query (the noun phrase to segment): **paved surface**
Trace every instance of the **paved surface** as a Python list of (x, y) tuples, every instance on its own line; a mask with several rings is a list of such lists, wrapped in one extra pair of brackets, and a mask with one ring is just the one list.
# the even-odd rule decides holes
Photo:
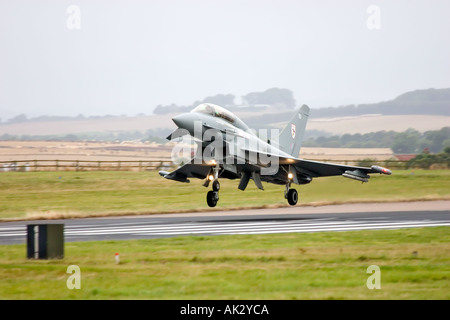
[(135, 239), (178, 236), (183, 235), (261, 234), (299, 232), (343, 231), (354, 230), (379, 229), (393, 229), (417, 227), (450, 226), (450, 201), (431, 201), (424, 202), (387, 203), (334, 205), (315, 207), (306, 207), (300, 206), (269, 209), (259, 209), (228, 211), (218, 211), (202, 213), (167, 214), (155, 215), (61, 220), (6, 222), (0, 223), (0, 244), (26, 243), (26, 224), (65, 223), (65, 242), (75, 241)]

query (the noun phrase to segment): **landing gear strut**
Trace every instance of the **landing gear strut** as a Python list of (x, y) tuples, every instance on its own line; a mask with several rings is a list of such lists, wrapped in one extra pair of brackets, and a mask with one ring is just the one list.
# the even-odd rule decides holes
[(290, 187), (290, 183), (288, 183), (287, 185), (286, 183), (285, 197), (288, 201), (289, 204), (293, 206), (297, 204), (298, 200), (298, 193), (296, 189), (291, 189)]

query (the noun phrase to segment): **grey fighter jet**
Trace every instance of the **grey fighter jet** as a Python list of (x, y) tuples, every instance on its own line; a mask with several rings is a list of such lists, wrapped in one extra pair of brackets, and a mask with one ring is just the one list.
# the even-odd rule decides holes
[(238, 189), (245, 190), (251, 178), (258, 188), (263, 190), (263, 181), (285, 186), (284, 196), (290, 205), (296, 205), (298, 200), (298, 193), (295, 189), (291, 188), (292, 184), (309, 184), (313, 178), (329, 176), (341, 176), (367, 183), (371, 173), (385, 174), (390, 175), (392, 171), (378, 166), (364, 167), (352, 166), (320, 162), (302, 159), (298, 157), (309, 113), (309, 107), (304, 105), (298, 110), (284, 129), (278, 134), (273, 134), (269, 137), (261, 131), (258, 135), (234, 114), (222, 107), (208, 103), (202, 103), (190, 112), (178, 115), (172, 119), (179, 128), (167, 137), (170, 141), (184, 136), (193, 138), (197, 145), (197, 150), (190, 161), (171, 172), (162, 171), (158, 173), (165, 178), (181, 182), (189, 182), (189, 178), (205, 179), (203, 186), (208, 187), (212, 182), (212, 190), (207, 193), (207, 204), (211, 207), (215, 207), (219, 199), (220, 184), (218, 179), (240, 179)]

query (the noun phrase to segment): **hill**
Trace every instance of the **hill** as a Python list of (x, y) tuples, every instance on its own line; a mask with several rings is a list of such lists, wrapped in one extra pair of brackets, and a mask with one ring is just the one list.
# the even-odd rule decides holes
[[(439, 129), (450, 124), (450, 118), (443, 118), (439, 116), (450, 117), (450, 88), (434, 89), (416, 90), (402, 94), (392, 100), (376, 103), (323, 108), (315, 108), (311, 105), (310, 118), (310, 122), (308, 125), (308, 130), (325, 130), (336, 134), (351, 133), (364, 133), (381, 130), (388, 130), (401, 131), (412, 128), (422, 131)], [(275, 114), (271, 113), (265, 113), (261, 114), (261, 109), (258, 115), (253, 115), (243, 118), (250, 126), (255, 128), (268, 127), (272, 124), (283, 123), (292, 116), (292, 110), (284, 110)], [(379, 126), (374, 128), (380, 120), (388, 127), (383, 129)], [(336, 124), (336, 128), (327, 128), (332, 124)], [(369, 114), (371, 118), (376, 115), (378, 118), (367, 119)], [(399, 116), (410, 115), (414, 117), (399, 117)], [(427, 117), (421, 117), (418, 115), (424, 115)], [(314, 125), (311, 124), (316, 121)]]
[[(332, 134), (336, 135), (388, 131), (402, 132), (410, 128), (423, 132), (440, 129), (449, 126), (450, 120), (450, 88), (445, 89), (431, 89), (411, 91), (400, 95), (393, 100), (371, 104), (354, 105), (317, 109), (311, 106), (310, 117), (307, 128), (307, 132), (314, 132), (315, 136)], [(145, 139), (150, 136), (154, 137), (153, 141), (164, 139), (175, 126), (171, 120), (172, 116), (178, 112), (154, 115), (116, 116), (84, 117), (80, 115), (73, 117), (66, 117), (44, 116), (29, 119), (26, 115), (20, 115), (6, 122), (0, 123), (0, 140), (49, 140), (53, 139), (62, 140), (101, 140), (105, 141)], [(293, 112), (292, 106), (293, 98), (288, 89), (270, 89), (259, 93), (251, 93), (245, 96), (248, 103), (252, 101), (258, 104), (243, 106), (227, 106), (252, 128), (266, 128), (283, 127), (292, 116)], [(233, 95), (215, 95), (198, 102), (207, 102), (211, 99), (227, 101), (230, 105), (233, 100)], [(264, 97), (268, 99), (265, 103)]]
[(443, 89), (433, 89), (417, 90), (405, 93), (392, 100), (388, 101), (370, 104), (351, 105), (338, 107), (323, 108), (314, 110), (314, 115), (319, 118), (326, 117), (331, 117), (354, 116), (369, 114), (396, 115), (410, 115), (414, 114), (427, 115), (439, 115), (450, 116), (450, 87)]

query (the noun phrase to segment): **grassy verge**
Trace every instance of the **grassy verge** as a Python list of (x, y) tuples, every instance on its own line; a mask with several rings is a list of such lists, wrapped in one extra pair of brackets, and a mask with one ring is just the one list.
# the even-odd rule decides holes
[[(0, 299), (446, 299), (450, 299), (450, 227), (431, 227), (412, 229), (339, 232), (328, 232), (305, 234), (249, 235), (197, 237), (190, 236), (171, 238), (141, 240), (65, 243), (65, 259), (44, 261), (26, 260), (25, 255), (25, 245), (2, 245), (0, 251)], [(66, 284), (70, 275), (66, 273), (68, 265), (79, 265), (81, 273), (81, 289), (68, 290)], [(377, 265), (380, 269), (381, 289), (368, 290), (366, 283), (368, 278), (367, 267)], [(114, 256), (116, 252), (120, 253), (120, 264), (115, 264)]]
[[(210, 210), (206, 203), (206, 193), (209, 189), (203, 188), (201, 180), (193, 179), (191, 183), (180, 183), (164, 179), (154, 172), (6, 172), (0, 174), (0, 219), (21, 218), (56, 218), (69, 217), (135, 214)], [(300, 194), (299, 205), (311, 205), (354, 202), (375, 202), (450, 199), (450, 170), (434, 171), (397, 171), (391, 176), (373, 175), (369, 183), (363, 185), (358, 182), (340, 177), (318, 178), (308, 185), (296, 187)], [(213, 210), (271, 206), (288, 206), (283, 196), (284, 187), (270, 184), (264, 184), (265, 191), (258, 190), (251, 181), (245, 193), (237, 189), (238, 181), (222, 179), (219, 205)]]

